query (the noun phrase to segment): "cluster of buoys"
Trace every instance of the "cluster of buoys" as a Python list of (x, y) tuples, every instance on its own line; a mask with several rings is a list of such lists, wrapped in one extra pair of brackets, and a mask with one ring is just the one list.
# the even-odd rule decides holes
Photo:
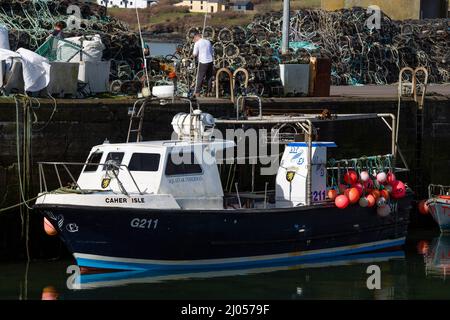
[(337, 187), (328, 190), (328, 198), (334, 201), (336, 206), (341, 209), (346, 209), (349, 205), (358, 203), (362, 207), (377, 207), (377, 212), (379, 216), (384, 217), (388, 216), (391, 210), (388, 203), (389, 199), (399, 199), (404, 197), (406, 193), (406, 185), (401, 181), (396, 179), (395, 174), (391, 172), (381, 172), (375, 173), (371, 176), (368, 171), (363, 171), (359, 173), (353, 170), (349, 170), (343, 175), (344, 184), (341, 184)]

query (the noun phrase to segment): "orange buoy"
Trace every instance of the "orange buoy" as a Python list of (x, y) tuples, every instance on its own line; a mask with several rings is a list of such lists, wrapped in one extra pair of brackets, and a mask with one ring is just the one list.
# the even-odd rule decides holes
[(385, 189), (384, 189), (380, 191), (380, 196), (386, 199), (387, 200), (388, 200), (390, 196), (388, 191)]
[(379, 190), (375, 189), (373, 190), (372, 190), (371, 194), (373, 195), (376, 200), (378, 200), (379, 197), (380, 199), (381, 194)]
[(426, 215), (429, 214), (429, 207), (427, 203), (426, 204), (427, 200), (422, 200), (418, 203), (418, 207), (419, 211), (422, 215)]
[(336, 190), (335, 189), (332, 189), (328, 190), (328, 197), (329, 199), (334, 201), (338, 194)]
[(356, 172), (352, 170), (348, 170), (344, 175), (344, 180), (348, 185), (352, 185), (356, 183), (358, 179), (358, 176)]
[(372, 207), (375, 206), (376, 202), (376, 201), (375, 197), (371, 194), (370, 194), (366, 196), (366, 198), (368, 202), (368, 207)]
[(358, 189), (354, 187), (350, 189), (349, 188), (348, 196), (347, 196), (351, 204), (354, 204), (358, 202), (360, 198), (360, 193)]
[(335, 204), (338, 208), (343, 209), (345, 209), (350, 203), (349, 198), (347, 196), (343, 195), (338, 195), (335, 200)]
[(44, 217), (43, 221), (44, 229), (47, 235), (51, 236), (55, 236), (57, 233), (57, 231), (53, 226), (48, 220), (48, 219)]
[(406, 194), (406, 188), (405, 184), (401, 181), (399, 180), (397, 180), (392, 183), (392, 190), (391, 197), (394, 199), (398, 199), (403, 198)]
[(359, 201), (359, 205), (362, 207), (368, 207), (369, 203), (368, 199), (365, 197), (361, 197)]

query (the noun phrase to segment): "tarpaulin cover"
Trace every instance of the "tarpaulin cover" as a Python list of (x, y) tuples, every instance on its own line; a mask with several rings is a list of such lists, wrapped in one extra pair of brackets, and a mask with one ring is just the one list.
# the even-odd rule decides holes
[(21, 60), (23, 68), (23, 72), (24, 84), (25, 91), (33, 92), (37, 92), (47, 87), (50, 81), (50, 68), (51, 66), (46, 58), (43, 57), (34, 52), (23, 48), (19, 48), (16, 52), (4, 49), (0, 49), (0, 60), (7, 60), (11, 58), (17, 58)]

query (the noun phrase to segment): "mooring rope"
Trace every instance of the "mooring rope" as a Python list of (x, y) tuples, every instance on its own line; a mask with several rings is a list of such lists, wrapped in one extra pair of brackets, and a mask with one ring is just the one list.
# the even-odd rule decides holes
[(0, 213), (2, 213), (10, 210), (21, 206), (26, 205), (28, 206), (28, 203), (33, 201), (49, 193), (45, 192), (47, 193), (43, 193), (35, 197), (29, 199), (25, 201), (23, 201), (5, 208), (0, 208)]
[[(21, 237), (23, 237), (25, 233), (25, 241), (27, 260), (30, 261), (29, 242), (29, 212), (32, 208), (28, 204), (25, 195), (29, 191), (30, 169), (31, 139), (31, 127), (29, 103), (22, 103), (23, 111), (23, 156), (22, 160), (24, 169), (21, 168), (21, 158), (20, 147), (21, 143), (20, 132), (19, 111), (19, 107), (23, 101), (23, 95), (16, 95), (14, 96), (16, 108), (16, 145), (17, 169), (19, 184), (19, 194), (22, 205), (19, 205), (22, 225)], [(26, 206), (26, 215), (24, 216), (22, 204)], [(24, 226), (26, 231), (24, 233)]]

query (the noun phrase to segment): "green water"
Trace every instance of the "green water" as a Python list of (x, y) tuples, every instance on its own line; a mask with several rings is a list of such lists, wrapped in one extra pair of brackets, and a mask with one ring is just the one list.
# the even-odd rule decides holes
[[(437, 233), (423, 232), (415, 232), (410, 235), (404, 250), (388, 253), (364, 255), (354, 257), (293, 266), (281, 266), (242, 270), (230, 270), (214, 272), (189, 274), (119, 273), (82, 276), (80, 285), (77, 281), (72, 289), (67, 288), (68, 275), (65, 270), (74, 261), (47, 261), (33, 262), (28, 265), (15, 263), (0, 264), (0, 299), (39, 299), (46, 298), (69, 299), (450, 299), (450, 236), (441, 236)], [(368, 290), (366, 283), (368, 276), (366, 272), (369, 265), (379, 265), (381, 272), (381, 290)]]

